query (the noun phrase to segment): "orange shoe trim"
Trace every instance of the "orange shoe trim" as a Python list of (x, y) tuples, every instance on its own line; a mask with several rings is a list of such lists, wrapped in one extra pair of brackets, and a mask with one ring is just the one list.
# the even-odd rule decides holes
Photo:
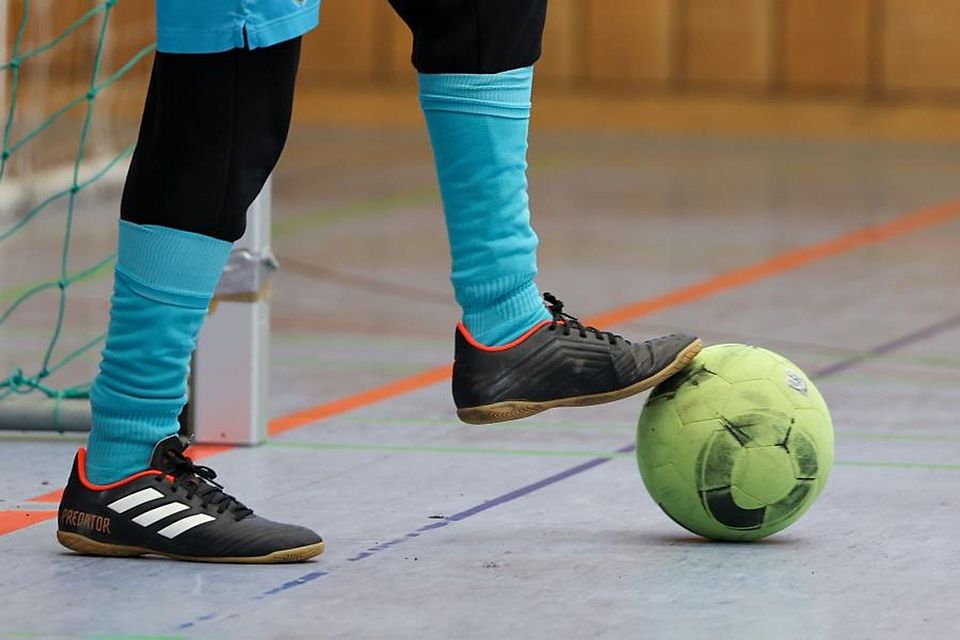
[(498, 346), (490, 346), (484, 345), (477, 341), (462, 322), (458, 322), (457, 329), (472, 346), (480, 350), (491, 352), (496, 352), (508, 350), (518, 345), (523, 342), (542, 327), (554, 321), (550, 320), (543, 320), (516, 339), (507, 344)]
[(162, 471), (150, 469), (134, 474), (128, 477), (112, 483), (103, 485), (98, 485), (91, 482), (87, 478), (85, 470), (86, 462), (86, 452), (85, 448), (79, 448), (77, 454), (77, 463), (79, 479), (86, 488), (92, 491), (101, 491), (116, 488), (142, 477), (151, 476), (162, 475)]

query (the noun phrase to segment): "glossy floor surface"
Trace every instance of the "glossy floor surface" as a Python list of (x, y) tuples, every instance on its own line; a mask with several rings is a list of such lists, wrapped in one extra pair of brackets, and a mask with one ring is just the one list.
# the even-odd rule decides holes
[[(960, 150), (953, 146), (620, 136), (537, 131), (531, 156), (532, 203), (541, 242), (541, 287), (564, 298), (573, 314), (615, 321), (609, 328), (635, 338), (684, 329), (712, 342), (746, 342), (778, 350), (811, 373), (832, 408), (837, 434), (837, 464), (824, 495), (800, 523), (758, 545), (709, 543), (689, 535), (664, 516), (645, 494), (629, 447), (642, 397), (595, 408), (558, 410), (514, 424), (481, 428), (458, 424), (446, 380), (417, 385), (277, 434), (264, 447), (231, 449), (206, 458), (230, 490), (263, 514), (315, 527), (327, 540), (327, 553), (308, 565), (252, 567), (79, 557), (56, 546), (54, 503), (35, 500), (63, 484), (77, 437), (0, 436), (0, 512), (29, 512), (38, 523), (0, 535), (0, 638), (181, 637), (214, 638), (959, 638), (960, 490), (960, 251)], [(421, 131), (331, 130), (299, 127), (276, 176), (274, 247), (282, 265), (273, 290), (270, 414), (277, 419), (401, 380), (450, 362), (457, 314), (447, 282), (448, 253), (426, 138)], [(0, 247), (0, 309), (25, 286), (56, 276), (64, 222), (55, 209)], [(38, 368), (54, 327), (55, 288), (19, 307), (0, 331), (2, 375), (19, 366), (27, 376)], [(53, 363), (103, 330), (110, 279), (106, 270), (69, 288), (67, 324)], [(115, 204), (92, 197), (80, 201), (69, 270), (81, 271), (112, 251)], [(97, 358), (93, 352), (68, 364), (50, 380), (56, 386), (88, 380)]]

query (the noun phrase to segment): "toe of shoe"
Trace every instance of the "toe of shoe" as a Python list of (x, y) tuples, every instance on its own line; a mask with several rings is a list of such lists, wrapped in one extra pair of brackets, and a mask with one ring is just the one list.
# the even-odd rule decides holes
[(644, 343), (635, 345), (639, 362), (645, 362), (650, 370), (659, 371), (673, 364), (682, 353), (699, 341), (697, 337), (685, 334), (672, 334), (648, 340)]
[(322, 537), (312, 530), (302, 526), (277, 522), (255, 516), (241, 521), (242, 530), (237, 532), (243, 551), (240, 555), (249, 555), (253, 556), (264, 555), (284, 550), (315, 545), (323, 542)]
[(323, 542), (323, 538), (319, 534), (308, 528), (300, 526), (290, 525), (290, 529), (286, 536), (287, 544), (291, 546), (305, 546), (317, 544)]

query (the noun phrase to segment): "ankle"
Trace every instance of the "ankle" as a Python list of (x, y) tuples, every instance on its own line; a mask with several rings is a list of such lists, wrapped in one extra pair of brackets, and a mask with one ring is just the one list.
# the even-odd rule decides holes
[(505, 345), (521, 336), (537, 324), (551, 317), (543, 303), (542, 297), (535, 283), (531, 280), (527, 280), (520, 287), (508, 289), (505, 294), (495, 297), (487, 297), (485, 304), (477, 306), (464, 306), (463, 323), (476, 341), (483, 345), (493, 347)]

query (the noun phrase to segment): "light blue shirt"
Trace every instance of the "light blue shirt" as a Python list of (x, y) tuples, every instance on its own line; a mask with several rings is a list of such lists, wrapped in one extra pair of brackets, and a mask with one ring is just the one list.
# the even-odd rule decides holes
[(214, 53), (247, 46), (251, 48), (267, 47), (300, 36), (318, 25), (320, 0), (156, 0), (158, 51), (170, 53)]

